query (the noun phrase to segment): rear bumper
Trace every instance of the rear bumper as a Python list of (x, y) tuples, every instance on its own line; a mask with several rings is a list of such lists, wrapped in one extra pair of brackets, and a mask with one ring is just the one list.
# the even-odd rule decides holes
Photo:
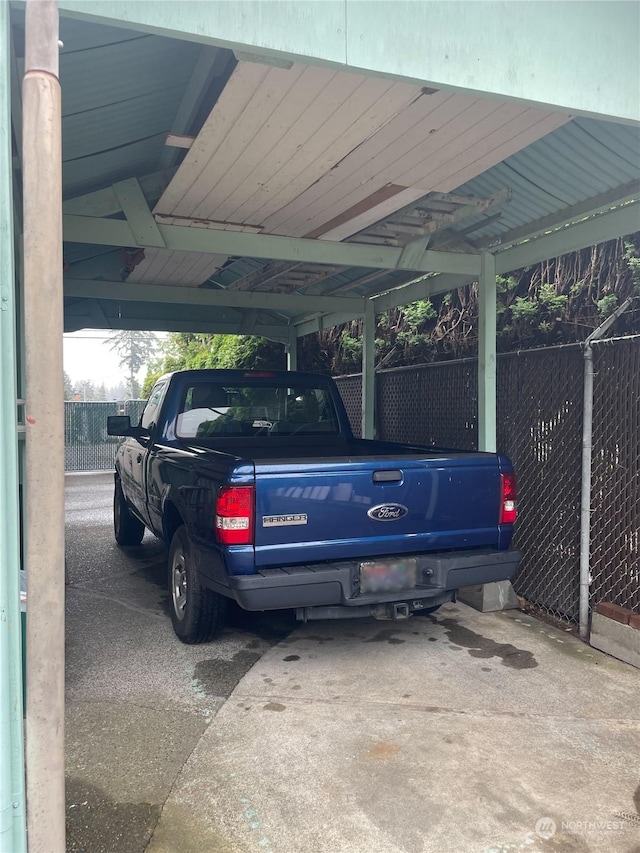
[(329, 606), (340, 606), (357, 608), (393, 602), (410, 602), (417, 605), (414, 609), (426, 608), (452, 599), (453, 592), (461, 587), (511, 579), (522, 556), (518, 550), (500, 551), (495, 550), (481, 551), (472, 550), (425, 555), (415, 555), (418, 563), (418, 584), (411, 589), (399, 592), (380, 594), (359, 594), (359, 561), (347, 561), (263, 570), (253, 575), (233, 576), (229, 578), (229, 593), (246, 610), (264, 610)]

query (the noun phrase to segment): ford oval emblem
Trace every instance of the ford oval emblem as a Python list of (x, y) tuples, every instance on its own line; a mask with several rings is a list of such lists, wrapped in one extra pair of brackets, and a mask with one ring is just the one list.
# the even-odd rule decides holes
[(404, 505), (393, 503), (386, 503), (375, 506), (368, 510), (367, 515), (374, 520), (378, 521), (387, 522), (399, 520), (408, 514), (408, 510)]

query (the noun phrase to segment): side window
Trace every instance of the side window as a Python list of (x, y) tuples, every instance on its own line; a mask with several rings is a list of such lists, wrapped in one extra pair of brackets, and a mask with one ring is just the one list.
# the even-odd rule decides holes
[(145, 430), (151, 431), (155, 425), (157, 413), (163, 397), (167, 382), (163, 381), (156, 384), (153, 389), (141, 416), (140, 425)]

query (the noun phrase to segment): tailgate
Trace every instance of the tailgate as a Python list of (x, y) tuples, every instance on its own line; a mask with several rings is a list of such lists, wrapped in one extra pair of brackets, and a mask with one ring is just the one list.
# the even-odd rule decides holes
[(497, 547), (500, 488), (498, 460), (494, 455), (462, 455), (454, 457), (403, 457), (398, 460), (363, 460), (256, 463), (256, 509), (255, 562), (257, 567), (281, 566), (326, 560), (478, 547)]

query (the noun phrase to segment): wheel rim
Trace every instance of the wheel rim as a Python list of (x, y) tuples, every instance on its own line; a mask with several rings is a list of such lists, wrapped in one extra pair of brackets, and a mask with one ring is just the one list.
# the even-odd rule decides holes
[(171, 570), (171, 589), (174, 611), (178, 619), (182, 620), (184, 618), (187, 595), (187, 584), (185, 558), (182, 549), (177, 549), (174, 555)]

